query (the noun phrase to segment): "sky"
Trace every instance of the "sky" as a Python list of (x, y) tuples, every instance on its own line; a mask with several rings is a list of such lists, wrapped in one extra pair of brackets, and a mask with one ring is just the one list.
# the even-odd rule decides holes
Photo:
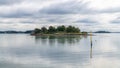
[(43, 26), (47, 27), (52, 25), (53, 26), (64, 25), (69, 26), (67, 25), (72, 25), (78, 27), (83, 31), (94, 31), (103, 30), (117, 32), (115, 31), (120, 31), (120, 0), (0, 0), (0, 31), (9, 30), (14, 30), (21, 31), (28, 30), (32, 30), (35, 28), (40, 28)]

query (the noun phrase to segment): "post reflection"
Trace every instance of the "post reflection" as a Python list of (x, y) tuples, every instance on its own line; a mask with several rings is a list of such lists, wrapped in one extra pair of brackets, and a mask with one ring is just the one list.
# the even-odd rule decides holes
[(91, 41), (90, 53), (90, 58), (92, 58), (92, 46), (93, 46)]
[(90, 35), (90, 58), (92, 58), (92, 49), (93, 45), (92, 38), (92, 32)]

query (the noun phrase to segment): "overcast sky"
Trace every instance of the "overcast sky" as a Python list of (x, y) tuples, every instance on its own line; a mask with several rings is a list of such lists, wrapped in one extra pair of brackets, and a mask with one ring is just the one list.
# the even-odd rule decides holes
[(60, 25), (73, 25), (78, 27), (83, 31), (90, 31), (105, 30), (116, 31), (120, 31), (120, 0), (0, 0), (0, 30), (30, 30), (36, 28), (36, 27), (39, 28), (42, 26), (43, 26), (47, 27), (51, 25), (55, 26)]

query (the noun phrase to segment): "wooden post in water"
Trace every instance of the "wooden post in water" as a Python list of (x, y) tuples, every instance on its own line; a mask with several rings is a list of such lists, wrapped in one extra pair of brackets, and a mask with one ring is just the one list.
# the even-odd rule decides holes
[(93, 47), (92, 40), (92, 32), (90, 32), (90, 47), (91, 45), (90, 50), (90, 58), (92, 58), (92, 45)]

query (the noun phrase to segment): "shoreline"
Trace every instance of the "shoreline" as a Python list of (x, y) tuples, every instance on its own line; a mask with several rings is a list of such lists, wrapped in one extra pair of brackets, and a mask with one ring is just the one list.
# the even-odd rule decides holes
[(90, 36), (92, 34), (88, 34), (76, 33), (67, 33), (59, 34), (55, 33), (57, 34), (30, 34), (33, 36), (70, 36), (79, 35)]

